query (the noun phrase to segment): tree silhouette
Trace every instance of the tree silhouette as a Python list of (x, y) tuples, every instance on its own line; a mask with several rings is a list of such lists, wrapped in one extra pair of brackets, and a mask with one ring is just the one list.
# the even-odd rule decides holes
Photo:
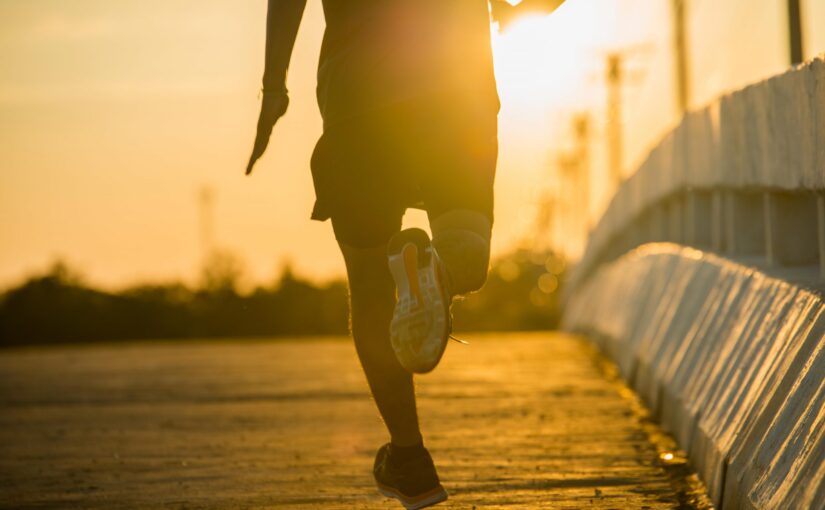
[[(203, 268), (199, 288), (192, 288), (179, 282), (136, 285), (117, 292), (107, 292), (88, 286), (78, 272), (61, 262), (54, 263), (44, 274), (36, 276), (0, 296), (0, 346), (137, 339), (171, 339), (175, 338), (343, 335), (347, 333), (348, 321), (347, 285), (342, 279), (318, 285), (297, 276), (288, 264), (283, 266), (279, 279), (268, 286), (259, 286), (247, 292), (239, 291), (244, 268), (238, 257), (228, 252), (220, 252), (208, 258)], [(558, 321), (558, 287), (563, 280), (561, 259), (550, 252), (535, 253), (525, 250), (518, 250), (494, 261), (487, 284), (482, 290), (456, 302), (454, 309), (456, 332), (476, 330), (492, 331), (545, 329), (555, 327)]]

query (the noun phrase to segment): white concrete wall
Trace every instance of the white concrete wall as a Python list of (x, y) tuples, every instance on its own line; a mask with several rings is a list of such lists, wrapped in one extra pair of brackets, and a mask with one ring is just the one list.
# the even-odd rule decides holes
[(646, 401), (667, 431), (672, 432), (707, 485), (715, 504), (725, 510), (743, 508), (766, 509), (825, 509), (825, 303), (820, 295), (711, 254), (672, 244), (647, 244), (599, 268), (569, 296), (564, 318), (564, 328), (589, 334), (616, 360), (623, 374)]
[[(626, 180), (615, 195), (602, 218), (591, 233), (586, 250), (571, 277), (573, 284), (585, 279), (602, 261), (645, 211), (651, 211), (673, 197), (688, 194), (697, 190), (763, 193), (797, 193), (804, 201), (806, 194), (818, 194), (821, 206), (825, 208), (825, 54), (784, 73), (724, 96), (703, 109), (687, 114), (677, 128), (665, 136), (633, 175)], [(816, 231), (818, 220), (821, 236), (825, 236), (825, 216), (803, 206), (805, 219), (789, 218), (788, 224), (808, 223), (802, 236)], [(678, 205), (667, 227), (670, 239), (678, 239), (685, 227), (678, 222), (680, 215)], [(775, 257), (771, 245), (763, 250), (771, 263), (780, 262), (781, 256)], [(825, 250), (819, 250), (821, 276), (825, 280)], [(782, 239), (769, 237), (766, 242), (754, 240), (752, 244), (777, 243), (781, 252)], [(783, 233), (782, 220), (789, 216), (780, 211), (778, 233)], [(772, 207), (770, 197), (765, 197), (766, 208)], [(759, 226), (753, 232), (763, 237)], [(736, 209), (736, 200), (727, 210)], [(720, 214), (716, 221), (724, 221)], [(753, 212), (747, 208), (746, 216)], [(741, 232), (748, 237), (751, 232)]]

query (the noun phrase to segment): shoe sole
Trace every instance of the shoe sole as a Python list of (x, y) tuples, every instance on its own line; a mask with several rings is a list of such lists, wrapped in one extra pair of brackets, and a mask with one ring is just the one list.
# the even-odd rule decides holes
[[(392, 273), (397, 289), (405, 289), (420, 302), (424, 300), (420, 288), (418, 271), (422, 269), (428, 269), (431, 264), (431, 255), (426, 249), (432, 249), (432, 245), (428, 235), (423, 230), (415, 228), (409, 228), (395, 235), (388, 246), (388, 255), (393, 256), (401, 255), (404, 267), (403, 276), (407, 281), (398, 281), (402, 276), (393, 271)], [(439, 341), (438, 353), (434, 361), (425, 365), (407, 366), (402, 362), (403, 366), (411, 372), (422, 374), (432, 371), (439, 363), (445, 351), (448, 340), (450, 327), (449, 299), (442, 294), (441, 299), (446, 309), (445, 331)], [(440, 281), (443, 277), (436, 266), (436, 279)]]
[(390, 487), (377, 484), (378, 492), (387, 497), (396, 499), (408, 510), (416, 510), (437, 504), (448, 499), (448, 494), (444, 488), (440, 485), (430, 491), (414, 497), (409, 497), (402, 494), (396, 490)]

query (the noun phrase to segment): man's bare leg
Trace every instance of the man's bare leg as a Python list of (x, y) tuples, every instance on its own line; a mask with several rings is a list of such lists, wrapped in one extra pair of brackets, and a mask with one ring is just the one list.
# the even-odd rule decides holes
[(450, 282), (450, 290), (453, 295), (460, 295), (479, 290), (486, 282), (490, 257), (491, 223), (487, 216), (479, 212), (466, 209), (458, 209), (448, 211), (430, 220), (433, 235), (432, 242), (447, 268)]
[(418, 420), (412, 375), (401, 367), (389, 340), (389, 328), (395, 303), (395, 285), (388, 268), (385, 246), (370, 248), (356, 248), (341, 244), (340, 247), (346, 263), (350, 293), (351, 330), (359, 358), (378, 409), (390, 433), (392, 443), (399, 446), (408, 446), (420, 444), (422, 440)]

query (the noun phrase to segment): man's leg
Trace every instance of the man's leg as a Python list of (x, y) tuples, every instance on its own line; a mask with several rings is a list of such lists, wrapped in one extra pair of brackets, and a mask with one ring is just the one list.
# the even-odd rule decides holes
[(395, 303), (395, 285), (388, 268), (386, 247), (358, 248), (339, 244), (346, 263), (350, 293), (351, 329), (358, 355), (376, 404), (390, 433), (393, 445), (408, 446), (420, 444), (422, 440), (418, 421), (412, 375), (399, 364), (389, 339), (389, 328)]
[(373, 474), (380, 494), (400, 500), (406, 508), (421, 508), (446, 500), (449, 495), (441, 485), (432, 458), (423, 444), (418, 422), (412, 374), (402, 368), (391, 345), (389, 334), (389, 328), (396, 300), (395, 283), (389, 270), (385, 246), (370, 248), (356, 248), (339, 242), (346, 263), (350, 287), (351, 327), (357, 351), (375, 401), (391, 436), (391, 442), (379, 448), (373, 467)]
[(486, 281), (490, 257), (491, 223), (488, 217), (483, 213), (467, 209), (452, 209), (431, 218), (432, 243), (447, 269), (451, 294), (460, 295), (480, 289)]

